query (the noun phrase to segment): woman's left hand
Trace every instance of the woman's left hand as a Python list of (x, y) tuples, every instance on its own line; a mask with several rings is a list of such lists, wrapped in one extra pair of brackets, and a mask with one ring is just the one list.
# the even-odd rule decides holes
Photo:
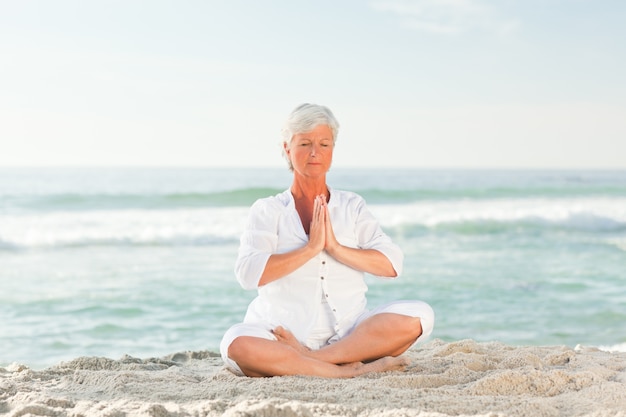
[(325, 236), (325, 244), (324, 248), (332, 257), (333, 251), (341, 245), (337, 240), (334, 233), (331, 222), (327, 204), (325, 196), (321, 195), (319, 197), (322, 201), (324, 212)]

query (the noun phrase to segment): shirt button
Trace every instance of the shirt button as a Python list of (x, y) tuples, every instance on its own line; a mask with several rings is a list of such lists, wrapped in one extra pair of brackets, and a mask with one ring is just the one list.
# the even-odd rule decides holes
[(322, 280), (324, 280), (324, 277), (322, 276), (319, 278)]
[(325, 295), (327, 299), (329, 295), (327, 294), (325, 294)]
[(322, 261), (322, 264), (325, 265), (326, 263), (326, 261)]

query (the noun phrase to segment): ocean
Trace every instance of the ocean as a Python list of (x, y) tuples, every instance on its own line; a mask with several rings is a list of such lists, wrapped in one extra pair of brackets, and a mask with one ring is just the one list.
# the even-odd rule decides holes
[[(217, 350), (222, 335), (229, 326), (241, 320), (255, 292), (241, 289), (232, 274), (239, 240), (250, 205), (258, 198), (281, 192), (290, 186), (291, 173), (285, 168), (0, 168), (0, 367), (17, 361), (36, 370), (81, 356), (101, 356), (117, 359), (127, 354), (136, 357), (159, 357), (181, 351)], [(436, 314), (435, 329), (431, 337), (449, 341), (470, 339), (520, 345), (596, 346), (606, 350), (626, 350), (626, 171), (361, 169), (332, 167), (327, 182), (334, 188), (361, 193), (385, 230), (405, 252), (404, 274), (394, 281), (367, 277), (369, 303), (373, 306), (393, 299), (420, 299), (432, 304)]]

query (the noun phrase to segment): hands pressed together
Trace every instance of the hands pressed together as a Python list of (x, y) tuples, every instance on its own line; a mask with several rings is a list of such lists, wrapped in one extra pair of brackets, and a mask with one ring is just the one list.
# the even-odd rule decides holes
[(318, 253), (325, 250), (332, 256), (336, 248), (340, 245), (335, 236), (330, 219), (326, 198), (323, 194), (322, 194), (315, 197), (312, 220), (310, 225), (309, 240), (308, 245)]

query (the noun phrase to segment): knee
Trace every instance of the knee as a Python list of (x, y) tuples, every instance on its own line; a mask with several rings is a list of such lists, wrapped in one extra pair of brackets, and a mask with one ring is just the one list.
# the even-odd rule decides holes
[(391, 356), (398, 356), (402, 354), (413, 345), (420, 337), (423, 333), (420, 317), (406, 316), (401, 316), (398, 321), (397, 334), (398, 339), (396, 339), (399, 344), (398, 349), (394, 350)]
[(240, 337), (235, 338), (230, 344), (227, 349), (227, 356), (231, 359), (237, 361), (238, 358), (242, 358), (248, 356), (248, 343), (246, 343), (246, 337)]
[(397, 314), (395, 316), (394, 321), (388, 323), (389, 329), (393, 328), (397, 335), (400, 336), (407, 341), (415, 341), (421, 335), (423, 331), (421, 323), (421, 318), (407, 315)]
[(407, 329), (407, 333), (411, 335), (411, 339), (415, 341), (416, 340), (423, 334), (423, 330), (422, 321), (421, 317), (410, 317), (408, 321)]
[(421, 337), (428, 337), (432, 332), (434, 325), (434, 311), (428, 304), (422, 303), (420, 306), (419, 312), (415, 312), (416, 316), (411, 316), (408, 322), (406, 331), (412, 336), (414, 341)]

